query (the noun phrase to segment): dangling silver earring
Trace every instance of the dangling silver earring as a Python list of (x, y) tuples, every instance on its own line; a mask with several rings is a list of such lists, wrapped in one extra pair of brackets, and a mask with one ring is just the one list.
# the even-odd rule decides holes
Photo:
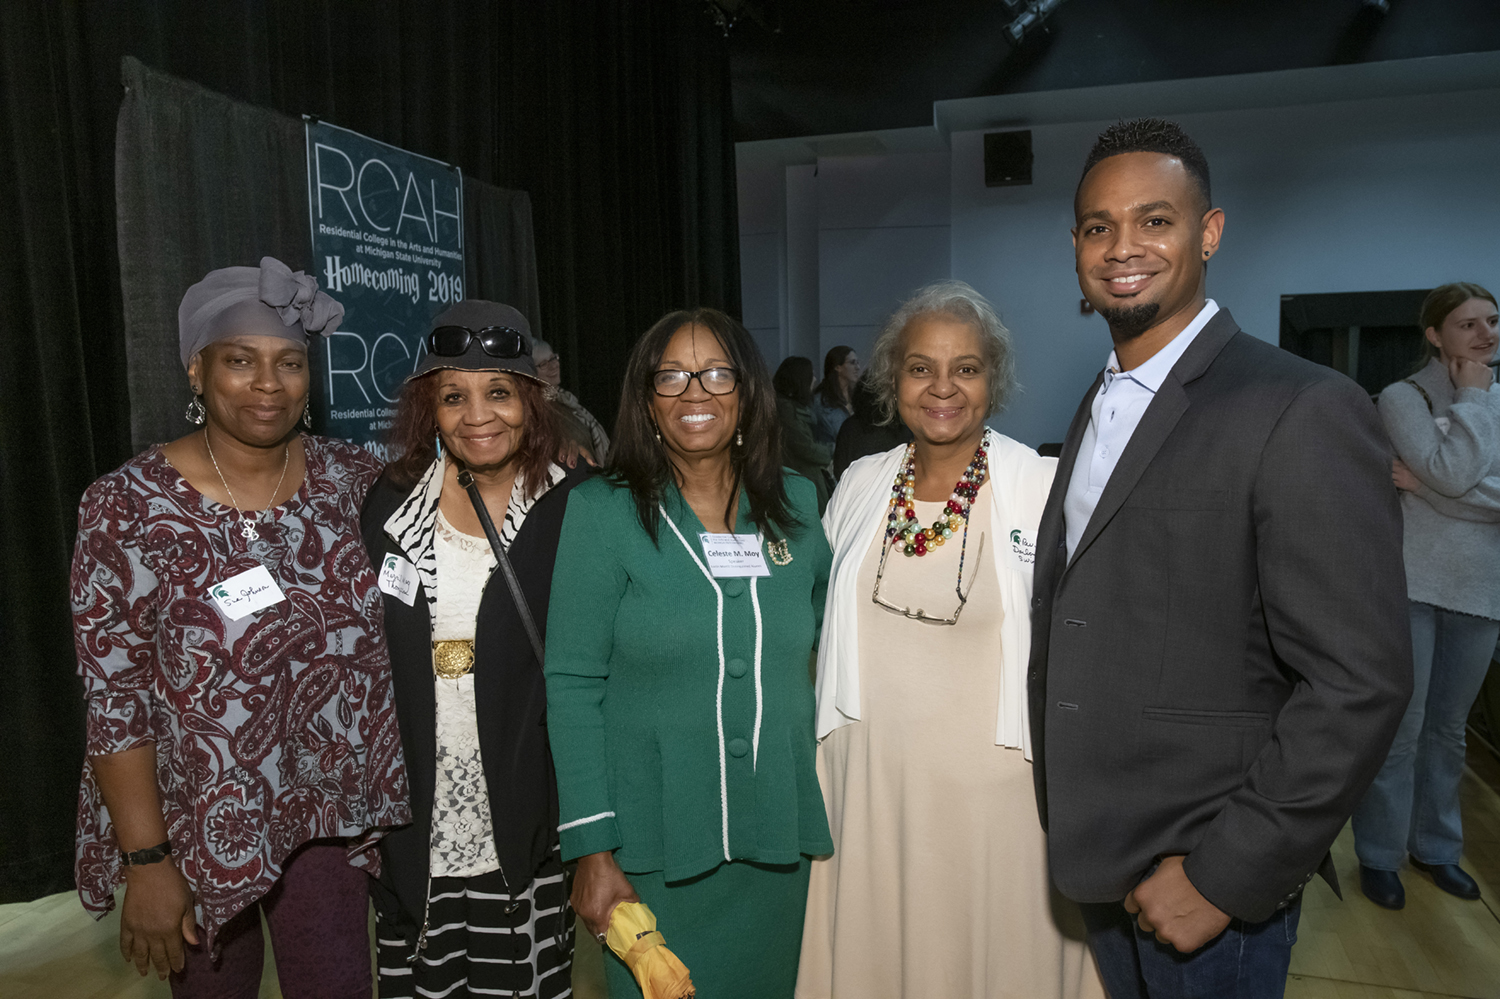
[(185, 415), (186, 420), (196, 425), (203, 425), (206, 420), (206, 410), (203, 404), (201, 395), (195, 394), (194, 398), (189, 402)]
[(301, 421), (305, 428), (310, 432), (313, 428), (313, 424), (309, 405), (304, 410)]
[(662, 437), (660, 433), (659, 426), (656, 426), (653, 422), (653, 427), (655, 439), (658, 444), (661, 444), (662, 440)]
[(435, 448), (435, 456), (437, 460), (441, 460), (443, 457), (443, 448), (441, 442), (441, 435), (436, 432), (434, 436)]
[(743, 447), (743, 438), (741, 429), (737, 428), (736, 432), (735, 443), (737, 447)]

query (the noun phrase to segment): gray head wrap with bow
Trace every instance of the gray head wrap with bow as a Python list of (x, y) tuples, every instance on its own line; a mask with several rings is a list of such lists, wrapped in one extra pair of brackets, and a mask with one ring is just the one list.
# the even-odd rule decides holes
[(236, 266), (214, 270), (188, 289), (178, 310), (181, 361), (186, 370), (194, 355), (213, 342), (226, 337), (245, 334), (274, 336), (305, 344), (309, 333), (333, 334), (346, 311), (341, 304), (319, 290), (316, 279), (301, 271), (294, 272), (278, 259), (268, 256), (262, 258), (259, 267)]

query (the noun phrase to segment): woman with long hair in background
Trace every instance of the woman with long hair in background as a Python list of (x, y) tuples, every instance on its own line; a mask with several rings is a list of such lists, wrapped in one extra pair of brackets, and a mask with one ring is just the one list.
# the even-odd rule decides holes
[(1404, 514), (1404, 548), (1413, 646), (1414, 692), (1384, 766), (1354, 814), (1353, 827), (1363, 893), (1383, 908), (1402, 909), (1406, 894), (1397, 873), (1406, 859), (1448, 893), (1471, 900), (1481, 897), (1477, 883), (1459, 866), (1464, 843), (1458, 790), (1465, 763), (1465, 722), (1486, 676), (1500, 633), (1500, 392), (1491, 367), (1500, 341), (1500, 316), (1494, 295), (1477, 284), (1461, 282), (1440, 286), (1428, 295), (1420, 312), (1425, 361), (1414, 375), (1382, 390), (1378, 410), (1397, 454), (1392, 471)]
[(815, 485), (819, 517), (826, 507), (833, 486), (830, 469), (833, 455), (832, 443), (822, 443), (815, 436), (813, 410), (813, 367), (809, 358), (794, 355), (783, 359), (771, 381), (776, 394), (776, 410), (782, 436), (782, 459), (785, 465), (809, 479)]
[(854, 387), (861, 374), (860, 362), (852, 347), (839, 345), (830, 349), (825, 356), (822, 379), (814, 389), (813, 410), (815, 439), (830, 446), (835, 443), (842, 423), (854, 412), (853, 399)]

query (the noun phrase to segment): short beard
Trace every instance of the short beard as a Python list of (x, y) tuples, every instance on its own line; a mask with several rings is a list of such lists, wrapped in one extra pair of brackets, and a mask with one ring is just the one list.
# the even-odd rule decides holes
[(1117, 341), (1126, 341), (1134, 339), (1142, 334), (1152, 326), (1160, 310), (1160, 304), (1153, 302), (1115, 308), (1098, 308), (1098, 312), (1107, 322), (1113, 338)]

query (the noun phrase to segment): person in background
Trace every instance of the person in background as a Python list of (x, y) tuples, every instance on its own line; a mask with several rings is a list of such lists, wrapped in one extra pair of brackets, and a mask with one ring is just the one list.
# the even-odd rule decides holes
[[(527, 320), (511, 306), (469, 298), (433, 318), (423, 359), (404, 385), (390, 443), (400, 456), (371, 489), (362, 519), (365, 544), (380, 573), (401, 737), (411, 783), (414, 821), (382, 841), (383, 875), (371, 891), (376, 904), (378, 965), (381, 997), (487, 994), (561, 996), (570, 988), (573, 918), (558, 847), (556, 788), (545, 724), (546, 699), (540, 650), (531, 644), (530, 626), (544, 642), (553, 565), (569, 491), (588, 474), (586, 464), (569, 473), (555, 461), (561, 446), (553, 407), (534, 365)], [(525, 606), (519, 604), (459, 474), (470, 473), (515, 574)]]
[[(627, 367), (608, 472), (577, 487), (569, 498), (554, 578), (547, 658), (548, 724), (558, 776), (563, 854), (578, 861), (573, 903), (591, 934), (604, 935), (617, 902), (642, 900), (654, 911), (666, 943), (688, 967), (699, 995), (716, 999), (790, 999), (794, 986), (811, 857), (832, 849), (813, 762), (813, 703), (808, 664), (823, 613), (830, 556), (811, 483), (782, 469), (773, 389), (754, 341), (740, 324), (717, 310), (702, 308), (663, 316), (634, 346)], [(624, 963), (610, 952), (605, 965), (611, 999), (642, 994)]]
[(1033, 792), (1025, 690), (1032, 560), (1038, 523), (1057, 463), (985, 427), (985, 420), (1004, 406), (1015, 383), (1010, 335), (985, 299), (963, 282), (945, 281), (921, 289), (888, 319), (874, 345), (869, 383), (883, 417), (908, 425), (915, 441), (854, 462), (842, 479), (824, 518), (834, 555), (818, 663), (817, 760), (834, 842), (833, 855), (814, 861), (797, 992), (798, 999), (980, 999), (1102, 996), (1076, 905), (1052, 898)]
[(785, 465), (812, 481), (817, 491), (817, 509), (820, 517), (826, 507), (831, 489), (831, 476), (828, 470), (832, 460), (832, 446), (818, 441), (814, 433), (812, 410), (814, 376), (812, 362), (808, 358), (794, 355), (786, 358), (778, 367), (772, 381), (776, 395), (776, 411), (781, 428), (782, 458)]
[(850, 390), (852, 412), (840, 427), (834, 450), (833, 471), (836, 481), (840, 479), (850, 464), (861, 457), (886, 451), (912, 440), (911, 431), (898, 419), (887, 420), (881, 415), (877, 394), (871, 389), (869, 373), (865, 372)]
[(1491, 367), (1500, 339), (1495, 295), (1475, 283), (1452, 283), (1433, 290), (1424, 301), (1419, 322), (1424, 331), (1425, 364), (1411, 377), (1386, 387), (1378, 398), (1379, 413), (1397, 454), (1392, 470), (1404, 513), (1404, 550), (1413, 648), (1414, 690), (1389, 755), (1352, 819), (1363, 894), (1388, 909), (1403, 908), (1405, 893), (1397, 872), (1406, 858), (1446, 892), (1468, 900), (1480, 898), (1479, 886), (1459, 865), (1464, 845), (1458, 789), (1465, 764), (1466, 720), (1486, 676), (1500, 632), (1500, 396)]
[(85, 763), (80, 794), (76, 878), (84, 906), (101, 917), (124, 879), (120, 948), (144, 975), (152, 964), (176, 997), (256, 996), (263, 965), (262, 914), (269, 926), (282, 995), (310, 999), (368, 999), (371, 993), (366, 871), (379, 871), (375, 840), (384, 829), (411, 821), (375, 573), (358, 538), (358, 510), (381, 465), (366, 451), (347, 442), (300, 433), (309, 394), (307, 333), (333, 333), (344, 312), (310, 277), (266, 256), (258, 266), (217, 269), (187, 290), (179, 309), (180, 356), (194, 394), (186, 416), (201, 429), (168, 444), (153, 447), (91, 485), (81, 503), (71, 588), (79, 667), (87, 698)]
[(565, 414), (564, 431), (580, 446), (587, 449), (596, 464), (602, 464), (607, 458), (610, 440), (600, 422), (582, 405), (574, 394), (561, 387), (560, 357), (546, 341), (538, 339), (533, 344), (537, 373), (545, 384), (552, 387), (558, 407)]
[(853, 411), (852, 398), (853, 387), (860, 377), (861, 367), (857, 356), (851, 347), (840, 345), (829, 350), (825, 356), (823, 379), (814, 389), (813, 410), (815, 439), (822, 444), (833, 445), (836, 441), (839, 428)]

